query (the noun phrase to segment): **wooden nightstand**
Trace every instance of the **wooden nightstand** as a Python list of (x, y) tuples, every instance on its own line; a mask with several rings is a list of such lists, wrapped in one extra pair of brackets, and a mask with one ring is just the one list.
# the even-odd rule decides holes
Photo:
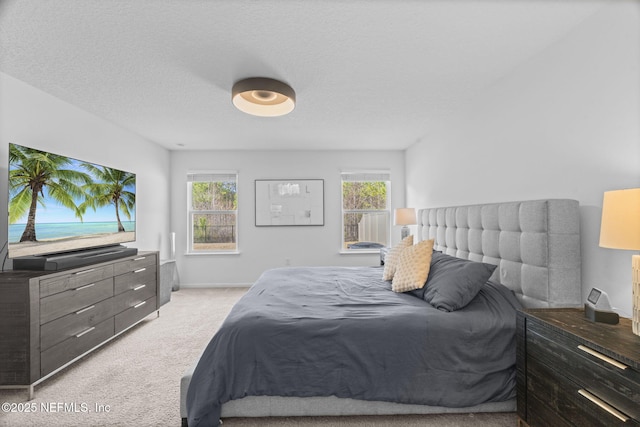
[(582, 309), (530, 309), (518, 313), (517, 322), (517, 408), (520, 426), (527, 426), (640, 426), (640, 338), (632, 333), (630, 319), (622, 318), (617, 326), (587, 321)]
[(385, 259), (390, 249), (389, 247), (384, 247), (380, 249), (380, 265), (383, 266), (385, 265)]

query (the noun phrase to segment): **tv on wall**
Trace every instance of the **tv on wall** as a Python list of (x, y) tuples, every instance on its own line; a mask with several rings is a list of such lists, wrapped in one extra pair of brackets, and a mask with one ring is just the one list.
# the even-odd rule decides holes
[(135, 241), (136, 185), (135, 174), (106, 166), (15, 144), (9, 144), (9, 157), (8, 256), (15, 259), (52, 254), (62, 254), (92, 248), (109, 247)]

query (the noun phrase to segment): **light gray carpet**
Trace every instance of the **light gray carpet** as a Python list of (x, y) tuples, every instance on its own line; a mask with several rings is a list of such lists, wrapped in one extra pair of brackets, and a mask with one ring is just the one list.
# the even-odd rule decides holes
[[(24, 403), (35, 404), (35, 412), (8, 413), (0, 411), (0, 426), (168, 426), (180, 427), (179, 404), (179, 384), (182, 374), (198, 356), (237, 299), (245, 292), (246, 288), (225, 288), (221, 289), (184, 289), (172, 293), (172, 301), (160, 309), (160, 318), (152, 315), (136, 327), (36, 387), (34, 400), (27, 402), (25, 390), (0, 390), (0, 402)], [(270, 427), (317, 426), (330, 427), (347, 426), (351, 427), (416, 426), (438, 427), (475, 426), (515, 427), (517, 420), (515, 413), (502, 414), (463, 414), (412, 416), (276, 418), (260, 419), (226, 419), (223, 427), (242, 427), (251, 426)]]

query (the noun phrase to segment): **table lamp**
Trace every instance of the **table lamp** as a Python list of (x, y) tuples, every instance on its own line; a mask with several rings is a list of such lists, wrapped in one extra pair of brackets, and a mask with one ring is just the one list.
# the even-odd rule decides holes
[[(599, 247), (640, 251), (640, 188), (609, 191), (604, 193), (601, 225)], [(634, 334), (640, 335), (640, 255), (632, 255), (632, 272), (633, 298), (632, 329)]]
[(410, 233), (408, 225), (416, 225), (416, 213), (414, 208), (396, 208), (394, 214), (395, 212), (395, 217), (394, 224), (403, 226), (401, 230), (401, 239), (406, 238)]

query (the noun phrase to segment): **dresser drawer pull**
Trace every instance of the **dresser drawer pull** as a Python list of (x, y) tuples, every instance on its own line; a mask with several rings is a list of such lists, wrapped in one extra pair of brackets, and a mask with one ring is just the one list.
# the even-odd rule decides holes
[(95, 286), (95, 283), (91, 283), (91, 284), (86, 285), (73, 289), (77, 291), (89, 288)]
[(133, 291), (136, 291), (142, 289), (146, 287), (146, 284), (142, 284), (142, 285), (137, 286), (133, 288)]
[(95, 329), (95, 327), (91, 327), (76, 335), (74, 336), (77, 338), (79, 338)]
[(145, 303), (146, 305), (146, 301), (144, 301), (142, 302), (137, 304), (132, 307), (134, 308), (138, 308), (144, 305)]
[(137, 273), (146, 271), (146, 268), (143, 268), (133, 271), (133, 273)]
[(133, 261), (137, 261), (144, 260), (147, 258), (145, 257), (139, 257), (134, 259), (133, 260)]
[(628, 366), (611, 358), (583, 345), (578, 345), (578, 349), (579, 349), (597, 358), (618, 368), (624, 370), (628, 368)]
[(623, 413), (619, 411), (597, 397), (587, 391), (583, 389), (579, 389), (578, 393), (602, 409), (610, 414), (614, 416), (623, 422), (627, 422), (630, 418)]
[(75, 314), (80, 314), (90, 310), (96, 307), (94, 306), (96, 305), (92, 305), (75, 312)]
[(81, 271), (74, 273), (76, 275), (80, 275), (88, 273), (95, 271), (95, 268), (91, 269)]

